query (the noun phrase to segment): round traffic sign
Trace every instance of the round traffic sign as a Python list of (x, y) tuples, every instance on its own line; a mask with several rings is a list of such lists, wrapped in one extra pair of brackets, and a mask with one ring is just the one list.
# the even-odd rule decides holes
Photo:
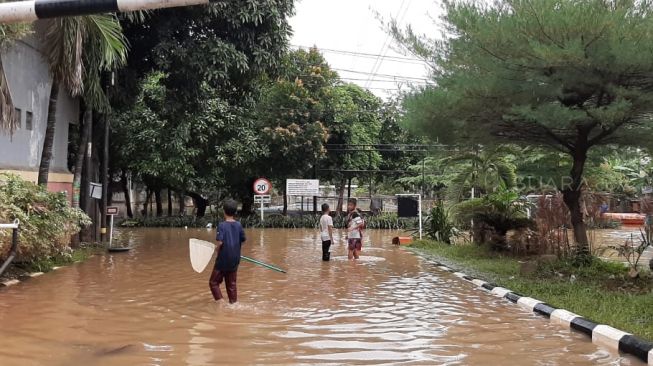
[(268, 179), (264, 178), (259, 178), (257, 179), (256, 179), (253, 185), (253, 190), (255, 194), (260, 195), (265, 195), (269, 193), (272, 188), (272, 184), (271, 183)]

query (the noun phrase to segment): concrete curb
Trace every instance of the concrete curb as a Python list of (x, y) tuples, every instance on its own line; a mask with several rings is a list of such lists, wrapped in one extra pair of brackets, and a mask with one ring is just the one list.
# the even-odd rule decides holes
[(647, 341), (607, 325), (599, 324), (563, 309), (557, 309), (539, 300), (521, 295), (508, 289), (496, 286), (478, 278), (474, 278), (463, 273), (455, 270), (438, 261), (428, 260), (432, 264), (436, 265), (438, 269), (448, 272), (487, 291), (496, 296), (507, 299), (524, 309), (548, 318), (555, 323), (565, 326), (585, 334), (591, 338), (594, 344), (632, 355), (653, 366), (653, 343)]
[[(26, 275), (21, 276), (17, 279), (8, 280), (3, 282), (0, 282), (0, 288), (4, 287), (8, 287), (16, 285), (27, 280), (41, 276), (45, 274), (44, 272), (33, 272)], [(64, 267), (54, 267), (50, 270), (53, 271), (63, 268)]]

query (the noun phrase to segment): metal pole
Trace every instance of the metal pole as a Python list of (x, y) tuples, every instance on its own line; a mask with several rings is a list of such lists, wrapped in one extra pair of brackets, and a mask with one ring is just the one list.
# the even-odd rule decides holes
[(264, 204), (263, 197), (261, 197), (260, 205), (261, 217), (261, 222), (265, 221), (264, 220)]
[(27, 0), (25, 1), (9, 2), (0, 4), (0, 23), (4, 24), (22, 22), (31, 22), (40, 19), (105, 13), (126, 12), (153, 9), (205, 4), (209, 4), (209, 0), (121, 0), (97, 1), (41, 0)]
[(422, 238), (422, 234), (423, 230), (422, 223), (422, 196), (420, 195), (418, 195), (418, 206), (419, 226), (419, 235), (420, 241)]
[(424, 195), (425, 187), (425, 156), (422, 161), (422, 177), (421, 192), (422, 196)]
[(11, 263), (17, 254), (17, 250), (19, 242), (19, 227), (20, 223), (18, 219), (15, 219), (13, 224), (0, 224), (0, 228), (5, 229), (12, 228), (12, 243), (9, 254), (7, 258), (0, 268), (0, 276)]
[(103, 156), (102, 179), (102, 194), (101, 223), (101, 230), (100, 230), (102, 242), (106, 241), (107, 227), (107, 220), (106, 209), (108, 201), (108, 173), (109, 151), (109, 135), (110, 131), (109, 118), (105, 115), (104, 119), (105, 125), (104, 141)]
[(109, 240), (109, 248), (113, 247), (112, 246), (112, 239), (113, 229), (114, 215), (110, 215), (110, 223)]

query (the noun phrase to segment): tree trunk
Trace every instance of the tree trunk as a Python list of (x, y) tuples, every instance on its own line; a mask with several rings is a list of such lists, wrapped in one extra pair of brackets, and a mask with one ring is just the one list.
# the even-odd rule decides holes
[(179, 215), (185, 215), (185, 195), (183, 192), (179, 192), (178, 194), (179, 202)]
[(84, 113), (83, 122), (78, 149), (77, 150), (76, 158), (73, 175), (73, 196), (72, 205), (75, 209), (80, 207), (80, 199), (82, 171), (84, 160), (87, 150), (87, 145), (90, 138), (90, 128), (92, 116), (92, 111), (88, 106)]
[(347, 204), (351, 198), (351, 190), (352, 180), (351, 176), (348, 180), (347, 198)]
[(163, 211), (162, 198), (161, 191), (160, 189), (156, 189), (154, 192), (156, 204), (156, 215), (157, 217), (161, 217), (163, 215)]
[(59, 85), (56, 79), (54, 77), (53, 79), (48, 107), (47, 124), (43, 144), (41, 159), (39, 168), (38, 181), (39, 185), (47, 186), (53, 146), (56, 127), (56, 115), (59, 90)]
[(572, 225), (574, 236), (579, 252), (587, 252), (589, 248), (589, 242), (584, 221), (583, 213), (581, 207), (582, 183), (582, 176), (587, 155), (587, 147), (577, 145), (576, 149), (573, 154), (573, 164), (570, 173), (570, 184), (563, 184), (562, 190), (564, 202), (570, 211)]
[[(87, 149), (87, 143), (90, 139), (90, 127), (92, 116), (92, 110), (87, 107), (84, 113), (78, 146), (76, 154), (76, 157), (73, 174), (73, 187), (72, 208), (80, 208), (81, 184), (84, 160)], [(74, 248), (78, 247), (81, 240), (82, 232), (72, 236), (70, 245)]]
[(147, 192), (146, 199), (143, 204), (143, 208), (142, 213), (143, 217), (147, 217), (148, 215), (148, 206), (150, 202), (152, 194), (152, 191), (148, 189)]
[(197, 217), (202, 217), (205, 215), (207, 206), (208, 205), (208, 201), (198, 194), (193, 192), (189, 192), (188, 195), (193, 199), (196, 209), (197, 209), (196, 214)]
[(169, 187), (167, 190), (168, 208), (168, 217), (171, 217), (173, 214), (172, 197), (173, 197), (172, 192), (172, 191)]
[(130, 191), (128, 186), (128, 182), (126, 172), (123, 170), (121, 173), (121, 184), (125, 199), (125, 204), (127, 212), (127, 214), (129, 218), (133, 218), (133, 214), (131, 200)]
[(242, 205), (241, 216), (245, 217), (251, 215), (253, 211), (253, 205), (254, 203), (252, 198), (244, 198), (242, 201)]
[(339, 193), (336, 210), (337, 216), (341, 216), (344, 197), (344, 194), (346, 182), (345, 178), (342, 178), (340, 182), (339, 189)]

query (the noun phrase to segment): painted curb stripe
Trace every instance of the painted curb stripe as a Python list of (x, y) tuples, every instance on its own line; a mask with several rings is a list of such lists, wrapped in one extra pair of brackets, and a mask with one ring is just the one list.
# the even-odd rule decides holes
[(454, 275), (460, 278), (463, 278), (467, 276), (466, 274), (459, 272), (454, 272)]
[(574, 318), (570, 323), (571, 328), (579, 331), (591, 337), (592, 337), (592, 333), (597, 324), (589, 320), (579, 316), (579, 317)]
[(498, 286), (495, 286), (489, 283), (486, 283), (481, 286), (482, 287), (487, 290), (491, 292)]
[(505, 297), (506, 295), (507, 294), (511, 292), (510, 290), (500, 287), (494, 287), (491, 291), (491, 293), (499, 297)]
[(508, 292), (504, 297), (514, 303), (517, 303), (522, 296), (516, 293), (512, 292)]
[(571, 322), (575, 319), (580, 317), (580, 316), (576, 314), (563, 309), (555, 309), (551, 314), (551, 320), (559, 324), (566, 325), (564, 326), (571, 327)]
[(20, 281), (15, 279), (11, 280), (10, 280), (3, 282), (2, 281), (2, 285), (4, 285), (6, 287), (12, 286), (17, 284), (21, 282)]
[(488, 284), (484, 281), (477, 279), (473, 279), (470, 281), (479, 287), (485, 287), (486, 284)]
[(100, 13), (118, 12), (117, 0), (40, 0), (36, 0), (34, 8), (36, 16), (40, 19), (47, 18), (71, 16), (84, 15)]
[(33, 278), (41, 276), (45, 273), (42, 272), (33, 272), (35, 273), (31, 273), (30, 272), (29, 277)]
[(518, 299), (517, 304), (521, 306), (523, 308), (529, 311), (534, 312), (534, 309), (537, 305), (542, 303), (542, 301), (528, 297), (522, 297)]
[(596, 344), (600, 345), (614, 349), (619, 349), (620, 340), (626, 335), (630, 334), (606, 325), (598, 324), (594, 329), (592, 333), (592, 342)]
[(534, 312), (545, 317), (550, 318), (552, 314), (552, 313), (557, 309), (545, 303), (541, 302), (541, 303), (536, 304), (533, 309), (533, 313)]
[(619, 350), (626, 353), (634, 355), (639, 358), (643, 360), (648, 359), (649, 364), (653, 364), (653, 343), (648, 342), (640, 339), (632, 335), (628, 334), (619, 339)]

